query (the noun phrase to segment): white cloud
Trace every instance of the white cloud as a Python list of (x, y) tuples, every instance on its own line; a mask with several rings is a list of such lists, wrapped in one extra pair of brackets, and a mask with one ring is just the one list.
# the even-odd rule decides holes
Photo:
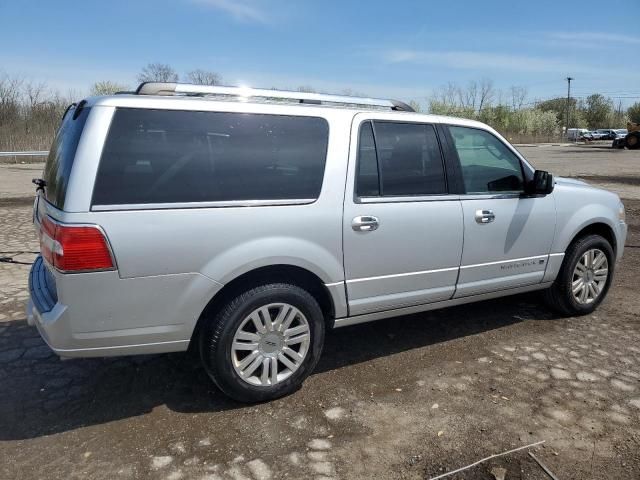
[(628, 35), (599, 32), (552, 32), (547, 34), (548, 38), (555, 40), (570, 42), (573, 44), (577, 44), (584, 43), (585, 45), (592, 46), (604, 43), (612, 43), (632, 45), (640, 45), (640, 37)]
[(459, 51), (426, 51), (401, 49), (387, 51), (384, 57), (387, 62), (394, 63), (430, 64), (445, 67), (460, 69), (486, 70), (491, 69), (527, 72), (562, 72), (566, 71), (577, 72), (593, 71), (590, 67), (570, 64), (563, 60), (557, 59), (485, 52)]
[(265, 24), (270, 22), (271, 18), (265, 11), (257, 7), (253, 1), (243, 0), (192, 0), (192, 2), (220, 10), (232, 16), (240, 21), (246, 22), (263, 23)]

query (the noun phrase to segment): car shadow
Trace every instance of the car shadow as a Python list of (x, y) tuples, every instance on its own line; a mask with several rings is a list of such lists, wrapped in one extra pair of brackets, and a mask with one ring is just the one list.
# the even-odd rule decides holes
[[(89, 359), (60, 360), (42, 342), (35, 329), (27, 326), (24, 320), (0, 325), (0, 381), (3, 387), (0, 393), (0, 441), (34, 438), (143, 415), (162, 405), (173, 411), (184, 413), (216, 412), (247, 407), (228, 398), (214, 386), (194, 356), (188, 353)], [(526, 294), (464, 306), (400, 317), (328, 331), (323, 354), (314, 374), (326, 372), (400, 352), (423, 347), (508, 326), (529, 319), (554, 318), (550, 312), (538, 306), (535, 294)]]

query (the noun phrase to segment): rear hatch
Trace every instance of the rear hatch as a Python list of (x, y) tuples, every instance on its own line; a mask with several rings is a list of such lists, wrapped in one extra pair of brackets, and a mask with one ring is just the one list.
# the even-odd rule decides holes
[(37, 186), (33, 217), (34, 222), (38, 236), (42, 240), (42, 220), (48, 216), (57, 219), (64, 207), (68, 186), (79, 142), (88, 116), (91, 108), (84, 106), (86, 102), (82, 101), (77, 104), (71, 104), (64, 113), (61, 123), (53, 141), (43, 172), (42, 179), (34, 179), (33, 183)]
[[(50, 215), (56, 216), (56, 210), (63, 210), (69, 180), (79, 142), (90, 108), (83, 108), (84, 103), (70, 105), (63, 116), (61, 124), (56, 134), (47, 159), (43, 173), (43, 178), (33, 181), (38, 187), (35, 200), (33, 218), (36, 229), (41, 244), (41, 256), (43, 250), (43, 220)], [(49, 312), (57, 302), (58, 298), (55, 278), (52, 274), (50, 265), (45, 262), (43, 257), (39, 256), (33, 264), (29, 277), (29, 287), (32, 299), (38, 311), (42, 313)]]
[(29, 280), (31, 296), (37, 309), (42, 313), (52, 309), (58, 298), (55, 273), (84, 273), (111, 270), (115, 270), (115, 261), (105, 233), (99, 225), (84, 223), (65, 223), (61, 221), (67, 195), (70, 178), (78, 146), (90, 109), (83, 107), (84, 102), (80, 102), (77, 106), (73, 105), (66, 112), (55, 138), (44, 169), (43, 178), (34, 180), (38, 188), (34, 206), (34, 222), (40, 242), (40, 256), (33, 265)]

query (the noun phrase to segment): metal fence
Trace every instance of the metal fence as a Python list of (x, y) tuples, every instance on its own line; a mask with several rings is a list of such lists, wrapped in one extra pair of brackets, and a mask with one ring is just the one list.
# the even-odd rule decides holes
[(33, 159), (37, 157), (45, 157), (49, 155), (49, 151), (10, 151), (6, 152), (0, 152), (0, 164), (7, 159), (13, 158), (14, 163), (17, 163), (19, 158), (24, 158)]

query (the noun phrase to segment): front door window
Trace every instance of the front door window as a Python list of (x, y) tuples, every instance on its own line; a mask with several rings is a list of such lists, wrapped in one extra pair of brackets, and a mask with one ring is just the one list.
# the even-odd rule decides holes
[(513, 192), (522, 192), (524, 188), (523, 172), (519, 158), (501, 141), (489, 132), (474, 128), (455, 126), (449, 126), (455, 145), (461, 165), (463, 179), (466, 193), (473, 194)]

